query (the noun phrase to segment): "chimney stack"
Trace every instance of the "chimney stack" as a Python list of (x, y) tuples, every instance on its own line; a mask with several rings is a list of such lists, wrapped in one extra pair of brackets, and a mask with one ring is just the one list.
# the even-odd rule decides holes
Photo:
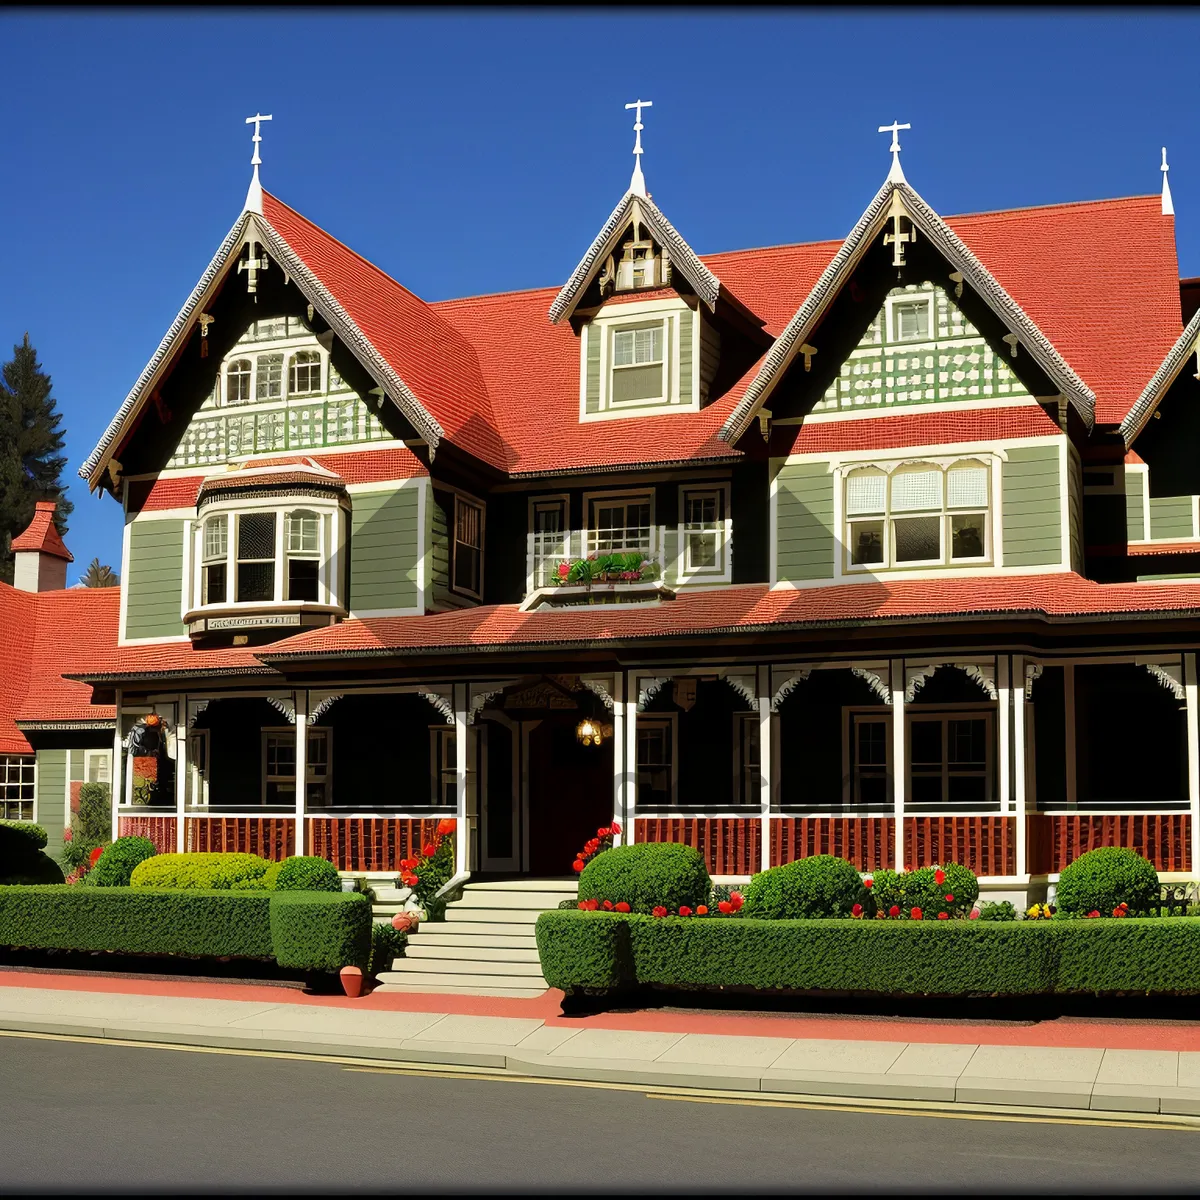
[(36, 502), (34, 517), (27, 529), (12, 541), (11, 546), (15, 558), (14, 585), (16, 589), (31, 592), (66, 589), (66, 564), (74, 560), (53, 523), (58, 502), (51, 500)]

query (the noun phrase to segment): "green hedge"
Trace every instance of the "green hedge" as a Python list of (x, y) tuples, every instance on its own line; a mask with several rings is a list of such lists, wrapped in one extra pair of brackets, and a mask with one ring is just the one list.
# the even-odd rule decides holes
[(253, 854), (236, 853), (199, 852), (195, 853), (154, 855), (134, 868), (130, 882), (135, 887), (179, 889), (224, 890), (244, 885), (248, 881), (263, 877), (273, 865), (269, 860)]
[(140, 863), (158, 854), (157, 848), (148, 838), (136, 836), (127, 836), (118, 839), (103, 850), (94, 867), (89, 871), (84, 880), (89, 886), (112, 887), (129, 887), (133, 872)]
[(275, 957), (281, 967), (336, 971), (346, 965), (357, 965), (366, 970), (369, 964), (372, 945), (372, 923), (371, 906), (363, 895), (355, 893), (307, 892), (276, 892), (270, 896), (270, 931)]
[(594, 899), (628, 903), (634, 913), (651, 913), (657, 905), (673, 911), (684, 905), (694, 908), (709, 901), (712, 884), (703, 858), (696, 848), (676, 843), (635, 843), (602, 851), (586, 865), (579, 878), (578, 895), (579, 900)]
[(0, 947), (92, 951), (191, 957), (275, 958), (281, 967), (332, 972), (345, 965), (367, 966), (370, 948), (370, 906), (362, 895), (316, 892), (266, 893), (224, 889), (90, 888), (62, 885), (0, 888)]
[(1200, 919), (1131, 919), (1084, 922), (882, 922), (859, 920), (783, 920), (620, 917), (596, 913), (553, 911), (539, 915), (536, 931), (543, 972), (549, 983), (568, 992), (640, 984), (679, 988), (749, 988), (856, 992), (895, 995), (1030, 995), (1056, 993), (1149, 992), (1200, 995)]

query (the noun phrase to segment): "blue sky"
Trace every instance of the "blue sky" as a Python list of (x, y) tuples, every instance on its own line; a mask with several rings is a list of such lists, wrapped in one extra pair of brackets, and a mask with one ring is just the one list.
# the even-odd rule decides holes
[(119, 565), (121, 515), (115, 502), (90, 496), (76, 473), (239, 211), (249, 177), (249, 113), (272, 112), (263, 143), (264, 185), (428, 300), (563, 282), (628, 182), (632, 134), (625, 101), (647, 97), (645, 172), (655, 199), (698, 252), (844, 236), (887, 173), (887, 139), (874, 131), (894, 119), (911, 122), (902, 155), (909, 180), (942, 214), (1158, 192), (1159, 146), (1169, 147), (1181, 272), (1200, 275), (1200, 167), (1194, 63), (1200, 16), (1168, 12), (858, 12), (633, 11), (387, 12), (340, 10), (333, 14), (212, 10), (208, 13), (3, 12), (0, 42), (5, 48), (0, 120), (5, 181), (0, 188), (0, 356), (28, 330), (53, 381), (67, 431), (75, 577), (92, 556)]

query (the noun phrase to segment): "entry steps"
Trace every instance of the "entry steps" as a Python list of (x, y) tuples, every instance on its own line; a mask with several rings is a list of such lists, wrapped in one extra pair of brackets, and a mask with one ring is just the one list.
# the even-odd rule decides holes
[(578, 894), (575, 880), (517, 880), (505, 882), (467, 883), (461, 899), (447, 907), (443, 922), (424, 922), (409, 939), (405, 957), (395, 959), (392, 971), (380, 973), (381, 990), (523, 997), (537, 997), (549, 987), (542, 974), (533, 930), (539, 914)]

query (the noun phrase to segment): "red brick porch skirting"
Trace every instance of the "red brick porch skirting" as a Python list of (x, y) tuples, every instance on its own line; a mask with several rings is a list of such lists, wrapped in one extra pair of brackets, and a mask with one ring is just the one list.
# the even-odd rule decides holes
[(761, 869), (761, 819), (755, 818), (640, 818), (635, 820), (635, 842), (677, 842), (696, 847), (705, 858), (710, 873), (716, 875), (750, 875)]
[(121, 815), (118, 820), (118, 837), (135, 836), (148, 838), (159, 853), (175, 853), (177, 848), (176, 842), (177, 818), (172, 816), (146, 817)]
[(207, 817), (185, 817), (185, 850), (189, 852), (233, 852), (252, 853), (278, 862), (295, 853), (295, 820), (290, 817)]
[(1181, 812), (1166, 814), (1030, 814), (1027, 819), (1029, 871), (1035, 874), (1057, 873), (1081, 854), (1098, 847), (1117, 846), (1131, 848), (1152, 862), (1157, 870), (1164, 872), (1188, 872), (1193, 870), (1191, 850), (1191, 815)]
[(968, 867), (979, 877), (1009, 876), (1016, 873), (1016, 818), (1007, 816), (948, 816), (944, 817), (905, 817), (905, 864), (908, 869), (947, 862), (955, 862)]
[(802, 858), (823, 854), (828, 854), (847, 859), (861, 870), (875, 870), (892, 866), (894, 862), (895, 838), (895, 819), (886, 817), (829, 817), (772, 818), (770, 822), (771, 865), (780, 865)]
[(438, 818), (415, 819), (371, 817), (306, 818), (306, 841), (308, 854), (326, 858), (342, 871), (397, 871), (401, 859), (419, 854), (422, 844), (435, 840)]

